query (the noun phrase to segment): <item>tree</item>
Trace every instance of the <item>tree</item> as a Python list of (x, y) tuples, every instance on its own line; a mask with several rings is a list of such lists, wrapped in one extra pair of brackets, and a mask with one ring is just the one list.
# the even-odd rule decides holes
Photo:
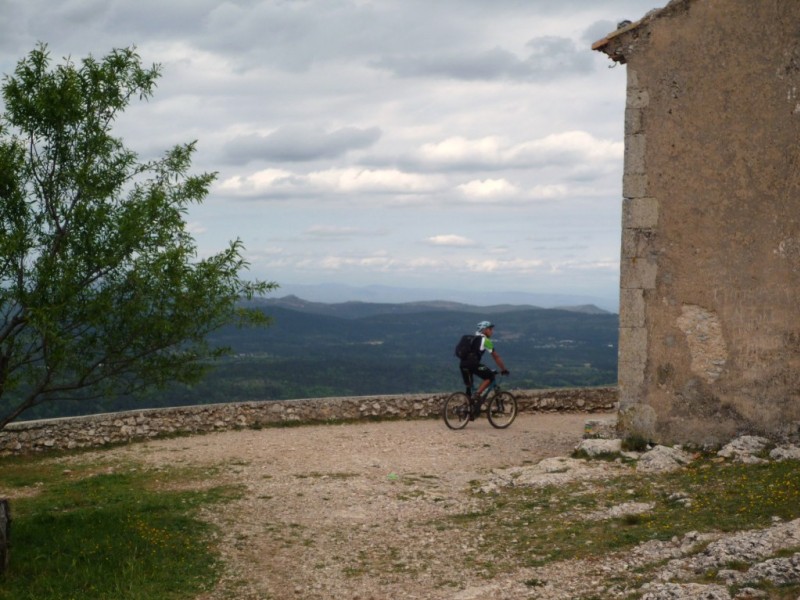
[(134, 48), (116, 49), (100, 61), (88, 56), (79, 66), (68, 60), (52, 69), (47, 47), (40, 44), (3, 79), (2, 91), (6, 112), (0, 116), (0, 429), (32, 407), (46, 401), (86, 400), (163, 385), (171, 381), (190, 383), (200, 378), (210, 360), (226, 351), (209, 347), (205, 335), (226, 324), (263, 324), (269, 320), (258, 311), (242, 309), (239, 302), (277, 287), (273, 283), (243, 280), (239, 274), (247, 268), (238, 238), (216, 255), (200, 260), (185, 221), (188, 206), (204, 200), (217, 173), (189, 174), (195, 143), (173, 147), (159, 160), (143, 162), (111, 133), (111, 126), (132, 100), (151, 97), (161, 66), (143, 68)]

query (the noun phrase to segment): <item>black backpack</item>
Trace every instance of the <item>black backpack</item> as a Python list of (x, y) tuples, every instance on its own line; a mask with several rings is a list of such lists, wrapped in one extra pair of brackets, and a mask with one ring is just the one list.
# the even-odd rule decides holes
[(462, 336), (455, 348), (454, 355), (463, 361), (470, 360), (478, 361), (480, 357), (480, 349), (481, 336), (477, 335), (467, 334)]

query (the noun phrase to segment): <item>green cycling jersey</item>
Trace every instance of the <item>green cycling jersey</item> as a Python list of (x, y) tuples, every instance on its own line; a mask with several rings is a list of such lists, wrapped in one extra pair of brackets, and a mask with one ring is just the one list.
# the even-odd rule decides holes
[(475, 334), (481, 336), (481, 342), (479, 350), (482, 356), (484, 351), (488, 351), (491, 355), (494, 351), (494, 344), (491, 338), (479, 332)]

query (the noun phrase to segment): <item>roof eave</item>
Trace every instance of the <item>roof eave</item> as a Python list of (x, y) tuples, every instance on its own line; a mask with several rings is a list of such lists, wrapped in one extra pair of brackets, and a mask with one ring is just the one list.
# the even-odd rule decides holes
[(630, 23), (608, 34), (602, 39), (597, 41), (592, 44), (592, 50), (600, 50), (613, 39), (640, 26), (644, 19)]
[(619, 49), (619, 45), (615, 43), (616, 48), (612, 48), (612, 44), (618, 37), (634, 30), (640, 27), (645, 19), (646, 18), (625, 25), (610, 33), (603, 38), (593, 43), (591, 47), (592, 51), (600, 51), (605, 53), (613, 60), (621, 64), (625, 64), (626, 60), (624, 56)]

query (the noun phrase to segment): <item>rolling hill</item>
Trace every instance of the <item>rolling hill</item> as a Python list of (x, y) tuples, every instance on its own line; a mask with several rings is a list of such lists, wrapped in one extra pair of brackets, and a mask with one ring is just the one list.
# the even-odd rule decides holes
[[(472, 333), (477, 322), (487, 318), (496, 322), (495, 343), (512, 374), (507, 383), (512, 388), (580, 387), (616, 384), (618, 316), (592, 306), (557, 309), (507, 305), (481, 307), (449, 302), (375, 303), (349, 302), (330, 304), (306, 301), (293, 295), (278, 299), (259, 301), (252, 305), (273, 318), (270, 328), (225, 328), (210, 336), (212, 345), (229, 347), (232, 353), (214, 366), (202, 382), (194, 386), (178, 386), (140, 398), (116, 398), (74, 407), (72, 414), (160, 406), (214, 403), (218, 402), (445, 391), (462, 387), (454, 346), (463, 333)], [(56, 408), (45, 405), (29, 418), (64, 415), (44, 412)], [(493, 363), (487, 355), (484, 362)]]

